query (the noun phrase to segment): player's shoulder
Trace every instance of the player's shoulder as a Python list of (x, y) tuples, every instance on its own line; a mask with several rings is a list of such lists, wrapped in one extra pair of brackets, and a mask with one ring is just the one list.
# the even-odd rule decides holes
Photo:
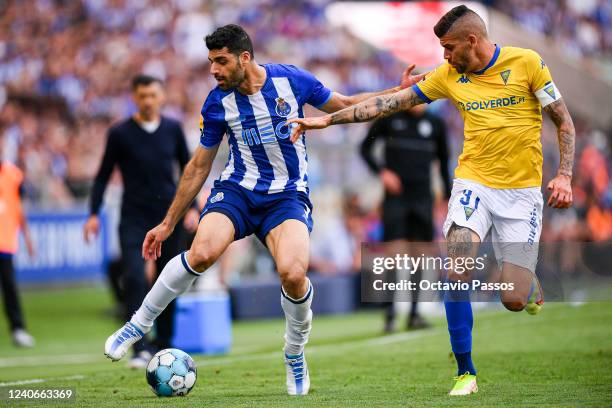
[(215, 119), (222, 120), (224, 117), (223, 98), (233, 92), (233, 90), (229, 90), (225, 91), (217, 86), (212, 90), (208, 94), (203, 104), (201, 111), (202, 116), (209, 120)]
[(427, 72), (423, 80), (426, 80), (431, 78), (435, 76), (436, 77), (443, 79), (447, 78), (452, 74), (453, 70), (452, 66), (447, 62), (446, 61), (432, 69), (431, 71)]
[(179, 128), (181, 127), (181, 123), (177, 120), (173, 118), (163, 115), (162, 114), (161, 119), (162, 123), (164, 123), (168, 126), (174, 128)]
[(263, 64), (269, 74), (273, 77), (280, 77), (303, 76), (304, 74), (308, 74), (308, 71), (295, 65), (291, 64), (269, 63), (267, 64)]
[(272, 78), (286, 78), (291, 83), (293, 88), (297, 90), (309, 88), (316, 80), (316, 78), (314, 74), (307, 70), (298, 66), (290, 64), (283, 64), (271, 63), (264, 65), (268, 74)]
[(132, 116), (124, 119), (117, 122), (114, 122), (109, 128), (109, 136), (111, 136), (117, 134), (121, 134), (127, 132), (129, 132), (132, 127), (133, 120)]
[(182, 126), (181, 122), (176, 119), (166, 116), (162, 115), (161, 118), (161, 124), (165, 127), (163, 128), (173, 132), (174, 132), (175, 135), (180, 135), (182, 132)]

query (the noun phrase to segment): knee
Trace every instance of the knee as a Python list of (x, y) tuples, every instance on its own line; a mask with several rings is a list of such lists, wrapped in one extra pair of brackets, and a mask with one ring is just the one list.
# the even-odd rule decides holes
[(511, 311), (518, 312), (522, 311), (525, 307), (527, 303), (525, 299), (521, 299), (520, 296), (514, 295), (508, 295), (506, 296), (502, 296), (502, 303), (507, 310)]
[(215, 251), (210, 250), (208, 245), (203, 245), (202, 248), (191, 248), (187, 255), (187, 260), (190, 267), (194, 270), (199, 273), (203, 272), (213, 265), (216, 261), (219, 255), (214, 252)]
[(302, 263), (298, 261), (292, 261), (290, 262), (281, 262), (277, 264), (278, 271), (282, 285), (286, 293), (293, 298), (300, 297), (301, 293), (301, 289), (303, 289), (306, 279), (306, 266)]

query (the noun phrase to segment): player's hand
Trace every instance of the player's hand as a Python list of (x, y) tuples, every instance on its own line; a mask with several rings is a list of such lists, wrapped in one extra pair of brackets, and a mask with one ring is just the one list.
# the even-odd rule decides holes
[(28, 255), (29, 255), (30, 259), (34, 259), (36, 255), (35, 247), (34, 247), (33, 243), (29, 234), (28, 234), (24, 236), (25, 239), (25, 243)]
[(291, 142), (295, 143), (304, 131), (312, 129), (320, 129), (328, 127), (330, 124), (330, 118), (329, 114), (324, 116), (304, 118), (294, 118), (287, 121), (287, 126), (289, 126), (292, 130), (290, 138)]
[(572, 205), (573, 199), (571, 185), (571, 177), (566, 175), (558, 175), (549, 182), (547, 188), (551, 193), (551, 194), (547, 202), (548, 206), (555, 208), (568, 208)]
[(402, 74), (400, 81), (400, 88), (403, 89), (410, 87), (420, 81), (425, 77), (425, 74), (411, 75), (412, 71), (414, 70), (416, 66), (415, 64), (412, 64), (406, 68)]
[(400, 195), (403, 191), (402, 181), (398, 175), (394, 172), (390, 170), (386, 169), (382, 169), (379, 175), (382, 183), (384, 187), (385, 191), (392, 195)]
[(172, 234), (173, 230), (166, 224), (162, 223), (157, 226), (149, 231), (146, 235), (143, 244), (142, 251), (142, 255), (145, 260), (155, 260), (161, 256), (161, 251), (162, 243)]
[(192, 233), (193, 233), (197, 230), (199, 219), (199, 213), (196, 209), (192, 208), (190, 208), (185, 215), (183, 222), (183, 226), (187, 232)]
[(100, 223), (98, 216), (94, 214), (90, 215), (85, 224), (83, 230), (84, 240), (88, 243), (99, 235)]

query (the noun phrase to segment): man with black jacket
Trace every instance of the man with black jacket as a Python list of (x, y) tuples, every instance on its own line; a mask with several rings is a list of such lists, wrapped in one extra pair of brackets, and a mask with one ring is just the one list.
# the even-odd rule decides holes
[[(448, 168), (448, 153), (445, 124), (439, 117), (425, 111), (425, 105), (418, 105), (409, 110), (397, 113), (374, 122), (361, 146), (361, 154), (371, 170), (378, 174), (385, 189), (383, 208), (384, 241), (389, 243), (388, 248), (394, 254), (412, 252), (419, 255), (422, 251), (413, 244), (411, 248), (410, 242), (426, 242), (434, 240), (432, 208), (434, 204), (431, 188), (431, 163), (437, 160), (444, 185), (445, 198), (450, 197), (451, 183)], [(418, 291), (413, 292), (412, 304), (408, 324), (408, 328), (422, 328), (428, 325), (419, 315), (417, 309)], [(386, 303), (385, 332), (393, 332), (395, 316), (393, 302)], [(377, 139), (384, 142), (384, 152), (382, 161), (375, 159), (374, 146)], [(420, 279), (421, 269), (412, 276), (417, 283)]]
[[(147, 232), (162, 220), (175, 194), (179, 168), (181, 172), (190, 158), (184, 134), (179, 123), (160, 114), (164, 99), (161, 81), (151, 76), (137, 75), (132, 82), (133, 98), (138, 110), (134, 115), (110, 129), (103, 159), (92, 189), (90, 205), (90, 215), (84, 227), (85, 240), (98, 234), (99, 228), (98, 214), (101, 206), (105, 189), (114, 167), (118, 166), (122, 176), (124, 188), (119, 229), (119, 237), (124, 267), (123, 288), (125, 298), (127, 318), (131, 317), (141, 304), (149, 288), (145, 275), (145, 263), (141, 255), (142, 243)], [(157, 324), (155, 348), (169, 348), (173, 332), (174, 301), (158, 319)], [(158, 274), (173, 255), (179, 251), (182, 230), (178, 227), (165, 243), (160, 258), (156, 260)], [(142, 340), (134, 345), (134, 356), (127, 365), (137, 369), (146, 366), (150, 357), (149, 346)], [(187, 214), (186, 223), (197, 225), (198, 210), (194, 209)]]

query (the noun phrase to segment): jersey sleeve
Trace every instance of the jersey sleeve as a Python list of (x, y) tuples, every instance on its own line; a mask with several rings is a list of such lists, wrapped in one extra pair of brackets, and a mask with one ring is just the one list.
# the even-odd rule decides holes
[(118, 143), (120, 135), (117, 134), (118, 130), (115, 128), (111, 128), (108, 133), (104, 154), (98, 171), (95, 177), (91, 192), (90, 203), (90, 214), (93, 215), (98, 214), (102, 205), (105, 190), (116, 163), (118, 162), (121, 150)]
[(544, 107), (557, 100), (561, 99), (561, 95), (558, 89), (554, 83), (548, 67), (538, 53), (528, 49), (525, 56), (526, 70), (529, 83), (530, 89), (538, 99), (542, 107)]
[(385, 139), (386, 128), (387, 126), (388, 116), (374, 121), (374, 122), (369, 129), (367, 135), (362, 142), (360, 149), (360, 153), (370, 170), (376, 174), (380, 172), (383, 166), (376, 159), (374, 151), (376, 140), (381, 139)]
[(200, 144), (205, 148), (210, 149), (216, 146), (221, 142), (226, 130), (226, 124), (223, 116), (224, 112), (219, 103), (215, 102), (216, 99), (211, 92), (206, 100), (201, 111), (200, 124)]
[(445, 65), (441, 65), (427, 74), (423, 80), (412, 86), (412, 88), (419, 97), (425, 102), (430, 103), (438, 99), (442, 99), (447, 97), (447, 89), (446, 80), (448, 71)]
[(326, 87), (310, 72), (296, 67), (295, 67), (294, 75), (295, 83), (299, 88), (302, 102), (309, 104), (317, 108), (317, 109), (326, 104), (332, 96), (332, 91)]

